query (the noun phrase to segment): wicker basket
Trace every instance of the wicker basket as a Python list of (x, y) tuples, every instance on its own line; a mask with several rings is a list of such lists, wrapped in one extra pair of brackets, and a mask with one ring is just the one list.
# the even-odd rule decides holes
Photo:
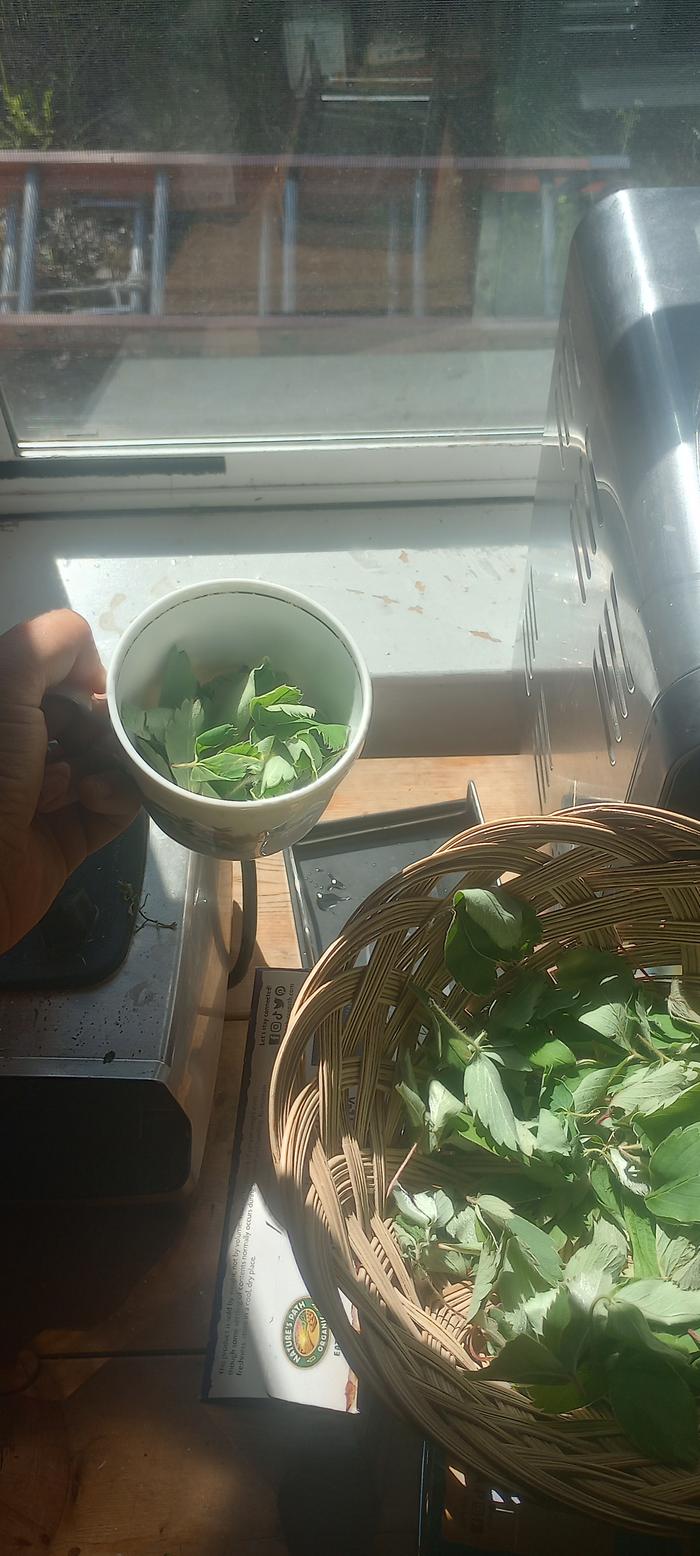
[[(270, 1100), (271, 1139), (292, 1243), (302, 1272), (354, 1370), (447, 1451), (453, 1462), (647, 1533), (700, 1522), (700, 1473), (674, 1470), (640, 1458), (603, 1409), (586, 1409), (561, 1418), (542, 1414), (510, 1387), (480, 1378), (465, 1320), (468, 1285), (454, 1284), (436, 1301), (422, 1301), (388, 1227), (387, 1189), (406, 1156), (405, 1120), (394, 1086), (397, 1044), (415, 1041), (422, 1021), (409, 982), (420, 965), (420, 985), (438, 992), (447, 984), (442, 950), (452, 891), (459, 885), (489, 887), (498, 877), (510, 877), (509, 890), (533, 903), (547, 936), (527, 964), (552, 969), (562, 949), (578, 943), (619, 949), (635, 967), (681, 966), (686, 977), (700, 976), (700, 823), (664, 813), (621, 805), (475, 827), (387, 883), (367, 900), (307, 979), (278, 1056)], [(413, 1190), (434, 1181), (429, 1163), (415, 1157), (401, 1180)], [(357, 1328), (349, 1322), (338, 1292), (343, 1291), (357, 1314)], [(308, 1052), (316, 1044), (317, 1078), (309, 1084)]]

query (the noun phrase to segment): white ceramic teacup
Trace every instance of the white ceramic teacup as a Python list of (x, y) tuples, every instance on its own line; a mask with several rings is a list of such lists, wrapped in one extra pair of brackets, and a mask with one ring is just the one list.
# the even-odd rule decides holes
[[(110, 716), (127, 764), (151, 816), (166, 833), (193, 851), (235, 860), (275, 853), (301, 838), (319, 820), (333, 793), (363, 749), (371, 714), (372, 694), (369, 674), (360, 652), (342, 626), (331, 614), (301, 595), (276, 585), (249, 580), (225, 580), (199, 583), (167, 595), (136, 618), (120, 639), (108, 670), (107, 689)], [(203, 681), (219, 672), (260, 663), (265, 657), (288, 682), (301, 688), (304, 701), (316, 707), (320, 719), (349, 725), (349, 742), (335, 764), (317, 779), (286, 795), (261, 800), (229, 801), (189, 793), (159, 776), (137, 752), (121, 722), (120, 709), (124, 702), (146, 704), (163, 669), (167, 653), (174, 646), (185, 649)]]

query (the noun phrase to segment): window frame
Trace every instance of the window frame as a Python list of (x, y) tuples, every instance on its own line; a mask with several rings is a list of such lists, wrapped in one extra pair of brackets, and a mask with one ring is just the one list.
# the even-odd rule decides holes
[(7, 417), (0, 415), (0, 516), (162, 507), (255, 506), (299, 506), (372, 501), (377, 504), (438, 499), (521, 499), (533, 496), (542, 434), (536, 429), (465, 434), (443, 433), (329, 439), (237, 440), (150, 441), (84, 446), (71, 442), (15, 446)]

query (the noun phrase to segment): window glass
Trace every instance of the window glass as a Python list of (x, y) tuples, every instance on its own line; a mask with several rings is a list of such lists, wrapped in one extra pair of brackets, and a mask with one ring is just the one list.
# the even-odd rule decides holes
[(700, 10), (690, 0), (0, 0), (0, 206), (3, 210), (0, 282), (0, 382), (19, 443), (80, 440), (97, 449), (107, 441), (200, 438), (278, 439), (540, 428), (543, 419), (553, 342), (570, 237), (582, 214), (609, 191), (632, 184), (694, 183), (700, 166)]

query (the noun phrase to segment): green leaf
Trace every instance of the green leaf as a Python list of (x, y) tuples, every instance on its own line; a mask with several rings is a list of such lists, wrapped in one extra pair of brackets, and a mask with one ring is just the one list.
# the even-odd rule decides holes
[(628, 1004), (619, 1002), (603, 1003), (580, 1014), (578, 1019), (581, 1025), (588, 1027), (601, 1036), (628, 1048), (630, 1036), (635, 1032), (635, 1021)]
[(256, 748), (248, 743), (244, 742), (219, 752), (209, 754), (195, 763), (191, 771), (193, 780), (240, 782), (246, 775), (258, 773), (262, 764)]
[(542, 1385), (528, 1389), (528, 1395), (536, 1408), (548, 1414), (565, 1414), (592, 1404), (602, 1398), (607, 1391), (607, 1378), (602, 1369), (583, 1364), (577, 1371), (573, 1380), (569, 1384), (553, 1385)]
[(172, 768), (193, 762), (195, 752), (195, 739), (193, 723), (193, 703), (188, 700), (175, 710), (165, 729), (164, 740), (167, 758)]
[(544, 1230), (517, 1214), (513, 1214), (507, 1224), (508, 1233), (516, 1239), (527, 1261), (549, 1285), (557, 1285), (562, 1276), (563, 1270), (562, 1263), (554, 1243)]
[(536, 1272), (531, 1262), (527, 1260), (520, 1244), (514, 1238), (505, 1238), (503, 1242), (502, 1261), (496, 1288), (501, 1308), (508, 1316), (508, 1321), (504, 1328), (504, 1338), (511, 1338), (514, 1331), (513, 1315), (528, 1301), (543, 1290), (551, 1290)]
[(468, 918), (460, 901), (455, 907), (446, 935), (444, 951), (445, 963), (450, 974), (468, 993), (487, 994), (495, 987), (497, 966), (496, 958), (487, 958), (474, 948), (469, 932)]
[(391, 1230), (401, 1252), (408, 1262), (417, 1263), (421, 1248), (425, 1246), (426, 1232), (416, 1227), (410, 1229), (403, 1225), (400, 1220), (396, 1219), (391, 1223)]
[(658, 1278), (660, 1272), (657, 1253), (656, 1228), (647, 1208), (637, 1201), (626, 1198), (623, 1205), (623, 1214), (632, 1249), (634, 1277), (637, 1279)]
[(446, 1223), (446, 1233), (451, 1240), (467, 1249), (480, 1248), (481, 1240), (478, 1234), (478, 1224), (475, 1210), (473, 1206), (467, 1206)]
[(532, 1072), (532, 1066), (526, 1056), (508, 1043), (499, 1043), (498, 1050), (489, 1050), (489, 1055), (505, 1069), (523, 1074)]
[(684, 1290), (668, 1280), (656, 1279), (632, 1280), (613, 1292), (613, 1302), (630, 1304), (637, 1308), (650, 1324), (669, 1327), (680, 1326), (687, 1328), (700, 1322), (700, 1293)]
[(347, 746), (349, 735), (349, 731), (347, 725), (321, 722), (316, 721), (313, 726), (313, 731), (321, 740), (326, 747), (333, 753), (339, 753)]
[(227, 721), (233, 723), (238, 729), (240, 734), (244, 734), (251, 723), (251, 703), (256, 696), (260, 697), (273, 691), (274, 676), (268, 660), (264, 659), (258, 666), (254, 666), (248, 671), (243, 670), (234, 680), (230, 688), (228, 700), (225, 696), (220, 696), (214, 704), (218, 721), (222, 722)]
[(611, 1078), (615, 1073), (615, 1068), (598, 1068), (585, 1071), (582, 1078), (575, 1091), (573, 1099), (573, 1107), (576, 1114), (581, 1115), (598, 1112), (606, 1097)]
[(495, 1142), (515, 1152), (522, 1149), (515, 1115), (496, 1068), (492, 1061), (483, 1054), (477, 1054), (467, 1066), (464, 1072), (464, 1094), (468, 1107), (487, 1129)]
[(682, 1234), (671, 1236), (661, 1224), (656, 1226), (656, 1248), (659, 1270), (664, 1277), (673, 1281), (683, 1289), (690, 1290), (700, 1290), (700, 1233), (695, 1241)]
[(553, 1113), (545, 1108), (540, 1108), (537, 1125), (536, 1147), (539, 1155), (548, 1156), (558, 1156), (566, 1158), (570, 1155), (571, 1147), (567, 1132), (560, 1119)]
[(652, 1181), (658, 1185), (694, 1176), (700, 1177), (700, 1122), (684, 1128), (679, 1127), (670, 1133), (656, 1148), (651, 1156), (649, 1165)]
[(547, 988), (552, 986), (545, 974), (538, 972), (533, 972), (521, 976), (507, 994), (500, 997), (491, 1009), (488, 1020), (489, 1034), (493, 1038), (505, 1032), (520, 1031), (528, 1024)]
[(465, 1318), (470, 1323), (476, 1316), (492, 1291), (498, 1272), (500, 1261), (500, 1250), (493, 1239), (489, 1237), (482, 1247), (477, 1268), (472, 1292)]
[(471, 1269), (472, 1260), (459, 1250), (448, 1248), (432, 1240), (425, 1246), (421, 1261), (423, 1268), (429, 1272), (445, 1276), (452, 1280), (463, 1281)]
[(532, 1066), (548, 1071), (566, 1068), (575, 1064), (575, 1055), (569, 1047), (556, 1037), (548, 1037), (541, 1033), (532, 1032), (521, 1035), (518, 1039), (518, 1046), (526, 1056)]
[(203, 731), (197, 737), (195, 744), (195, 753), (197, 757), (219, 751), (223, 748), (236, 744), (237, 734), (235, 727), (230, 724), (224, 724)]
[(438, 1003), (417, 986), (414, 986), (414, 992), (428, 1019), (428, 1024), (437, 1039), (439, 1055), (442, 1061), (456, 1066), (461, 1069), (470, 1061), (474, 1053), (474, 1045), (467, 1035)]
[(622, 1185), (634, 1195), (644, 1198), (651, 1191), (651, 1185), (648, 1174), (648, 1167), (637, 1158), (632, 1159), (616, 1146), (611, 1146), (609, 1150), (609, 1160)]
[(539, 921), (529, 903), (521, 901), (499, 888), (492, 891), (474, 888), (455, 893), (454, 905), (462, 908), (470, 924), (475, 945), (487, 956), (493, 955), (498, 961), (516, 961), (533, 949), (540, 931)]
[(486, 1129), (475, 1119), (471, 1118), (465, 1109), (461, 1120), (456, 1121), (454, 1134), (449, 1144), (470, 1152), (474, 1146), (493, 1157), (502, 1159), (504, 1154), (503, 1148), (495, 1143)]
[(617, 1185), (613, 1183), (608, 1169), (604, 1162), (599, 1160), (591, 1162), (589, 1169), (589, 1180), (597, 1200), (618, 1227), (624, 1230), (624, 1222), (621, 1203), (621, 1198)]
[[(314, 726), (315, 709), (309, 706), (291, 702), (278, 702), (273, 705), (267, 705), (265, 699), (256, 697), (251, 700), (250, 707), (251, 720), (259, 730), (267, 734), (277, 735), (284, 740), (292, 732), (295, 726)], [(282, 688), (285, 692), (290, 689)]]
[(627, 1262), (628, 1252), (626, 1237), (615, 1224), (600, 1218), (595, 1223), (590, 1242), (576, 1249), (567, 1263), (563, 1278), (566, 1287), (577, 1304), (587, 1311), (602, 1297), (609, 1293), (620, 1276)]
[(561, 955), (557, 969), (557, 984), (563, 988), (579, 991), (588, 983), (600, 984), (603, 980), (611, 975), (623, 975), (628, 971), (631, 980), (632, 974), (624, 959), (614, 953), (585, 947), (571, 949)]
[[(270, 689), (262, 691), (258, 689), (252, 697), (249, 704), (251, 716), (254, 722), (257, 710), (275, 709), (280, 706), (295, 706), (300, 717), (304, 719), (315, 716), (315, 709), (307, 705), (302, 705), (300, 688), (286, 684), (282, 684)], [(254, 672), (256, 678), (259, 671)], [(263, 666), (258, 668), (262, 670)]]
[(643, 1119), (644, 1132), (650, 1141), (655, 1145), (665, 1138), (679, 1125), (686, 1126), (700, 1121), (700, 1083), (694, 1083), (667, 1105), (646, 1114)]
[(696, 1405), (690, 1390), (671, 1362), (653, 1353), (631, 1351), (618, 1357), (610, 1369), (608, 1394), (615, 1418), (630, 1442), (645, 1456), (669, 1464), (692, 1468), (698, 1460), (698, 1434)]
[(142, 757), (154, 770), (159, 776), (174, 784), (176, 781), (168, 763), (164, 757), (149, 740), (137, 735), (133, 737), (133, 744)]
[(700, 1176), (694, 1176), (665, 1185), (647, 1196), (646, 1203), (649, 1210), (658, 1219), (690, 1224), (700, 1222)]
[(649, 1021), (653, 1035), (660, 1036), (668, 1043), (676, 1043), (688, 1041), (688, 1030), (677, 1022), (674, 1018), (667, 1014), (652, 1011), (649, 1015)]
[(567, 1114), (572, 1111), (574, 1102), (574, 1089), (575, 1072), (550, 1072), (543, 1084), (539, 1099), (546, 1102), (550, 1110), (556, 1113), (563, 1112)]
[(186, 700), (192, 701), (197, 697), (198, 685), (188, 654), (184, 650), (172, 647), (169, 651), (166, 659), (160, 688), (159, 705), (164, 708), (176, 709)]
[(230, 674), (218, 675), (201, 688), (200, 694), (206, 706), (206, 718), (212, 728), (228, 725), (234, 730), (233, 739), (240, 738), (240, 734), (244, 733), (249, 721), (246, 716), (243, 730), (240, 729), (240, 711), (242, 694), (254, 673), (245, 668)]
[(461, 1118), (464, 1112), (463, 1098), (458, 1098), (434, 1076), (429, 1082), (428, 1091), (428, 1120), (431, 1148), (437, 1149), (452, 1126), (456, 1118)]
[(165, 733), (171, 718), (173, 709), (158, 707), (147, 709), (144, 715), (145, 719), (146, 737), (161, 750), (162, 754), (165, 755)]
[(145, 735), (146, 721), (146, 714), (143, 708), (126, 701), (121, 704), (119, 712), (121, 722), (126, 732), (132, 740), (135, 735)]
[(700, 981), (673, 979), (671, 985), (671, 989), (668, 999), (668, 1009), (670, 1016), (691, 1027), (700, 1027)]
[(549, 1311), (556, 1300), (557, 1293), (552, 1287), (544, 1290), (537, 1290), (512, 1311), (503, 1310), (505, 1322), (503, 1329), (508, 1340), (515, 1335), (531, 1333), (538, 1338), (542, 1337), (544, 1323)]
[(416, 1193), (413, 1197), (413, 1202), (417, 1209), (423, 1213), (428, 1215), (431, 1225), (437, 1224), (439, 1213), (436, 1196), (436, 1192), (424, 1191)]
[(688, 1074), (687, 1065), (671, 1060), (657, 1066), (636, 1066), (611, 1096), (611, 1106), (622, 1111), (628, 1115), (632, 1113), (653, 1113), (661, 1105), (674, 1100), (688, 1084)]
[(542, 1337), (547, 1346), (572, 1375), (577, 1372), (590, 1334), (592, 1320), (590, 1310), (579, 1302), (571, 1291), (562, 1285), (556, 1290), (555, 1299), (547, 1312), (543, 1326)]
[(418, 1203), (418, 1196), (411, 1197), (400, 1185), (394, 1185), (393, 1196), (399, 1211), (404, 1221), (412, 1225), (427, 1229), (433, 1224), (435, 1218), (433, 1202), (432, 1211), (423, 1204)]
[(508, 1223), (514, 1213), (513, 1206), (499, 1197), (488, 1193), (481, 1193), (477, 1201), (477, 1212), (490, 1217), (495, 1220), (499, 1225), (504, 1226)]
[(311, 732), (305, 732), (285, 740), (286, 749), (297, 771), (300, 765), (307, 765), (314, 776), (318, 775), (323, 765), (323, 751)]
[(521, 1335), (508, 1342), (489, 1365), (481, 1371), (481, 1377), (509, 1382), (518, 1385), (558, 1384), (571, 1381), (568, 1372), (541, 1341), (526, 1335)]
[(411, 1121), (420, 1131), (425, 1125), (427, 1116), (426, 1107), (420, 1095), (404, 1081), (397, 1083), (396, 1089), (402, 1100)]
[(285, 757), (273, 752), (266, 761), (258, 784), (259, 798), (273, 797), (294, 787), (296, 779), (295, 771), (292, 765)]

